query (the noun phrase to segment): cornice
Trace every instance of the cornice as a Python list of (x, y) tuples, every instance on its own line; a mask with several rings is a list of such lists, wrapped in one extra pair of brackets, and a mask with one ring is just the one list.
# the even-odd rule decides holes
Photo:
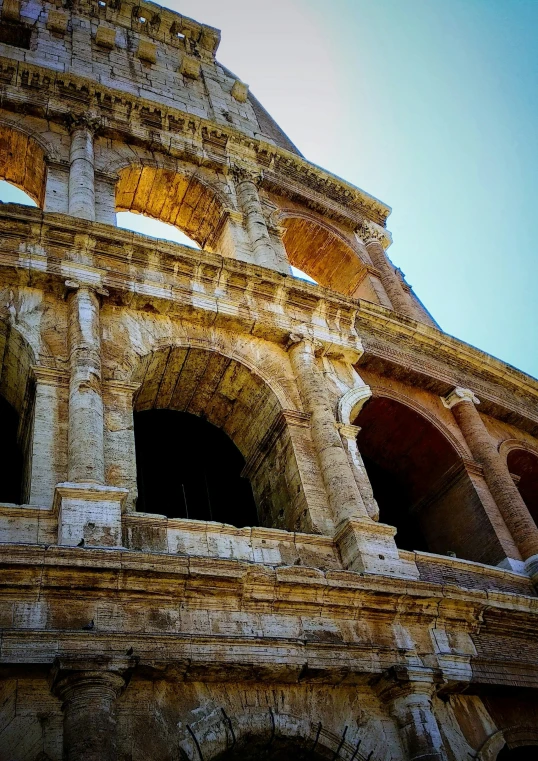
[[(181, 157), (181, 146), (176, 143), (181, 134), (188, 142), (187, 160), (214, 163), (226, 172), (234, 166), (236, 157), (245, 163), (245, 148), (250, 149), (253, 171), (263, 171), (265, 185), (285, 194), (298, 194), (329, 216), (337, 215), (356, 226), (366, 217), (378, 225), (384, 225), (392, 209), (373, 196), (290, 151), (241, 132), (235, 128), (216, 124), (210, 120), (162, 104), (155, 100), (130, 95), (126, 92), (101, 85), (94, 80), (71, 73), (58, 72), (45, 67), (0, 56), (0, 74), (3, 109), (26, 112), (64, 124), (66, 119), (77, 118), (91, 110), (100, 116), (100, 134), (120, 133), (135, 142), (141, 140), (160, 152)], [(211, 135), (217, 135), (220, 144), (225, 146), (224, 152), (214, 153)]]

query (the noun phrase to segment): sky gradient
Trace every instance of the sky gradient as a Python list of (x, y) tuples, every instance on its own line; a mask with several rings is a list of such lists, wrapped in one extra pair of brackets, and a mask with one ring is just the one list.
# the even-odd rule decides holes
[(395, 241), (388, 253), (444, 330), (538, 377), (537, 323), (538, 313), (538, 262), (535, 239), (538, 192), (538, 46), (534, 35), (538, 24), (538, 0), (307, 0), (168, 0), (169, 8), (223, 30), (217, 58), (244, 81), (307, 158), (371, 193), (394, 209), (387, 223)]

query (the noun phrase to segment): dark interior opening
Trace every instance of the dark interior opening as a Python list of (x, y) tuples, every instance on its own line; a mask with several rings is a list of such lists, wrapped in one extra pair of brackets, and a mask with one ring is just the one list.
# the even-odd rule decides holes
[(19, 417), (14, 408), (4, 399), (0, 396), (0, 417), (2, 434), (0, 438), (0, 458), (2, 473), (0, 481), (0, 502), (20, 504), (21, 500), (23, 468), (23, 456), (17, 440)]
[(538, 745), (530, 745), (509, 749), (506, 744), (497, 757), (497, 761), (536, 761), (538, 758)]
[(169, 410), (149, 410), (134, 413), (138, 492), (137, 511), (162, 514), (170, 518), (183, 518), (222, 522), (240, 527), (258, 525), (257, 513), (250, 482), (240, 476), (246, 461), (233, 442), (223, 431), (201, 418), (187, 413)]
[(538, 525), (538, 457), (531, 452), (523, 449), (514, 449), (508, 453), (507, 463), (510, 473), (516, 475), (519, 479), (517, 484), (520, 494), (536, 524)]
[(356, 421), (360, 429), (357, 441), (380, 511), (380, 521), (397, 527), (396, 542), (399, 549), (435, 552), (445, 554), (456, 551), (459, 557), (467, 556), (458, 538), (461, 533), (455, 524), (452, 531), (450, 523), (456, 521), (455, 512), (466, 497), (458, 480), (460, 463), (458, 455), (449, 442), (432, 423), (410, 407), (390, 398), (374, 397), (362, 409)]
[(4, 20), (0, 22), (0, 43), (25, 49), (30, 49), (31, 32), (31, 28), (19, 22), (13, 22)]

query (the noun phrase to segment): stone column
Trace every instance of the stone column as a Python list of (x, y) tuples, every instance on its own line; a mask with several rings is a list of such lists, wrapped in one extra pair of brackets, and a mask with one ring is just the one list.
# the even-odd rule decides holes
[(236, 190), (238, 202), (243, 215), (247, 231), (254, 255), (255, 263), (274, 270), (282, 271), (282, 264), (272, 244), (264, 216), (257, 185), (257, 178), (252, 174), (240, 171), (239, 170), (236, 174)]
[(360, 494), (338, 431), (335, 418), (329, 402), (324, 380), (317, 367), (313, 341), (297, 335), (292, 335), (289, 351), (290, 359), (306, 412), (310, 414), (312, 437), (336, 527), (350, 519), (370, 520), (368, 514)]
[(512, 479), (505, 461), (500, 455), (475, 406), (479, 401), (471, 390), (458, 387), (442, 400), (445, 406), (451, 410), (465, 438), (473, 457), (482, 467), (486, 483), (519, 550), (533, 579), (538, 580), (538, 529)]
[(36, 382), (33, 417), (29, 481), (29, 503), (36, 506), (52, 508), (56, 483), (65, 479), (67, 462), (67, 427), (66, 423), (67, 393), (69, 378), (66, 374), (50, 368), (40, 367), (33, 367), (33, 372)]
[(446, 761), (447, 757), (439, 727), (433, 711), (432, 702), (436, 682), (441, 681), (441, 675), (434, 671), (422, 670), (412, 670), (405, 667), (393, 667), (387, 671), (377, 683), (375, 688), (382, 701), (386, 703), (392, 716), (395, 720), (409, 761)]
[(387, 259), (383, 245), (389, 239), (387, 230), (365, 220), (357, 231), (357, 233), (363, 241), (373, 264), (379, 273), (382, 284), (392, 304), (394, 310), (414, 320), (424, 321), (419, 309), (415, 306), (411, 297), (406, 293), (398, 276), (393, 267)]
[(67, 662), (62, 659), (55, 664), (51, 679), (51, 691), (62, 701), (63, 721), (63, 757), (65, 761), (117, 761), (116, 715), (115, 704), (117, 699), (126, 687), (130, 671), (128, 663), (122, 667), (99, 662), (73, 663)]
[(96, 118), (82, 117), (73, 122), (71, 131), (69, 187), (68, 191), (69, 201), (68, 206), (69, 214), (78, 218), (95, 221), (95, 189), (94, 166), (94, 134), (97, 124)]
[(95, 483), (104, 484), (103, 405), (101, 383), (101, 345), (99, 313), (100, 309), (98, 295), (92, 288), (69, 282), (70, 292), (68, 298), (69, 313), (68, 338), (70, 369), (69, 400), (69, 440), (68, 481), (73, 482)]
[(86, 546), (121, 546), (121, 507), (127, 497), (128, 489), (105, 485), (104, 462), (104, 423), (101, 372), (101, 349), (98, 290), (103, 296), (107, 291), (67, 280), (69, 313), (68, 344), (70, 365), (68, 435), (68, 482), (56, 485), (54, 509), (59, 511), (58, 540), (59, 544)]
[(341, 436), (343, 446), (347, 454), (352, 471), (363, 502), (370, 518), (375, 521), (379, 521), (379, 508), (375, 499), (370, 481), (361, 455), (357, 443), (357, 438), (360, 428), (354, 425), (341, 423), (337, 425)]

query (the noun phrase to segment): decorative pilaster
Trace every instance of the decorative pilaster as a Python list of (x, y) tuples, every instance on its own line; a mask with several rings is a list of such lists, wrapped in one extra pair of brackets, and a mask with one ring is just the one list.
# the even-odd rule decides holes
[(105, 472), (106, 484), (128, 490), (128, 495), (125, 507), (126, 512), (132, 512), (136, 509), (137, 489), (136, 454), (135, 445), (133, 411), (133, 395), (140, 385), (113, 381), (107, 381), (104, 385), (104, 440)]
[(105, 658), (78, 662), (58, 658), (54, 665), (51, 677), (51, 691), (62, 701), (63, 721), (63, 752), (65, 761), (116, 761), (117, 757), (116, 716), (115, 703), (127, 685), (134, 662), (108, 663)]
[(386, 672), (376, 681), (374, 688), (381, 699), (388, 707), (391, 714), (395, 720), (409, 761), (446, 761), (447, 757), (439, 727), (433, 711), (432, 698), (437, 685), (442, 679), (441, 674), (435, 670), (421, 669), (412, 669), (405, 667), (393, 667)]
[(69, 281), (65, 284), (70, 290), (68, 297), (69, 314), (68, 339), (70, 368), (69, 401), (69, 438), (68, 481), (73, 482), (90, 482), (104, 484), (103, 405), (101, 383), (101, 366), (100, 307), (98, 295), (92, 287)]
[(392, 304), (394, 310), (412, 319), (421, 321), (422, 316), (419, 310), (414, 304), (411, 296), (405, 292), (400, 279), (385, 255), (385, 248), (391, 241), (388, 231), (372, 222), (365, 220), (357, 230), (357, 233), (364, 243), (369, 255), (381, 278), (382, 284)]
[(69, 180), (69, 200), (68, 207), (70, 215), (91, 221), (95, 221), (95, 187), (94, 164), (94, 134), (98, 126), (98, 119), (91, 115), (84, 115), (74, 120), (71, 126), (70, 167)]
[(486, 483), (517, 546), (532, 578), (538, 581), (538, 529), (509, 473), (506, 463), (499, 454), (494, 442), (489, 433), (476, 408), (479, 401), (471, 390), (458, 387), (442, 399), (444, 405), (451, 410), (462, 432), (474, 458), (482, 467)]
[(34, 403), (29, 480), (29, 504), (48, 508), (52, 507), (55, 487), (58, 482), (64, 480), (66, 471), (67, 429), (66, 423), (67, 401), (67, 392), (69, 384), (69, 375), (53, 369), (37, 366), (32, 368), (36, 384)]
[(70, 368), (68, 436), (68, 482), (57, 484), (53, 508), (58, 512), (58, 544), (93, 546), (121, 547), (121, 509), (128, 493), (128, 489), (105, 485), (104, 458), (104, 419), (101, 374), (101, 343), (99, 314), (100, 310), (99, 295), (107, 295), (104, 289), (81, 285), (73, 281), (67, 281), (69, 314), (68, 341)]
[(363, 502), (370, 518), (375, 521), (379, 521), (379, 508), (374, 496), (371, 484), (361, 455), (357, 443), (357, 436), (360, 430), (360, 427), (349, 424), (339, 423), (338, 427), (341, 437), (343, 446), (347, 454), (352, 471)]
[(242, 170), (236, 170), (235, 174), (236, 190), (238, 202), (243, 215), (246, 227), (256, 264), (278, 271), (286, 271), (272, 244), (270, 236), (265, 219), (258, 191), (258, 186), (260, 178), (253, 174)]
[(289, 353), (291, 363), (306, 411), (311, 415), (311, 425), (312, 437), (331, 509), (337, 526), (349, 519), (369, 520), (368, 514), (360, 494), (338, 431), (335, 418), (331, 409), (323, 377), (317, 367), (314, 342), (299, 335), (291, 335)]

